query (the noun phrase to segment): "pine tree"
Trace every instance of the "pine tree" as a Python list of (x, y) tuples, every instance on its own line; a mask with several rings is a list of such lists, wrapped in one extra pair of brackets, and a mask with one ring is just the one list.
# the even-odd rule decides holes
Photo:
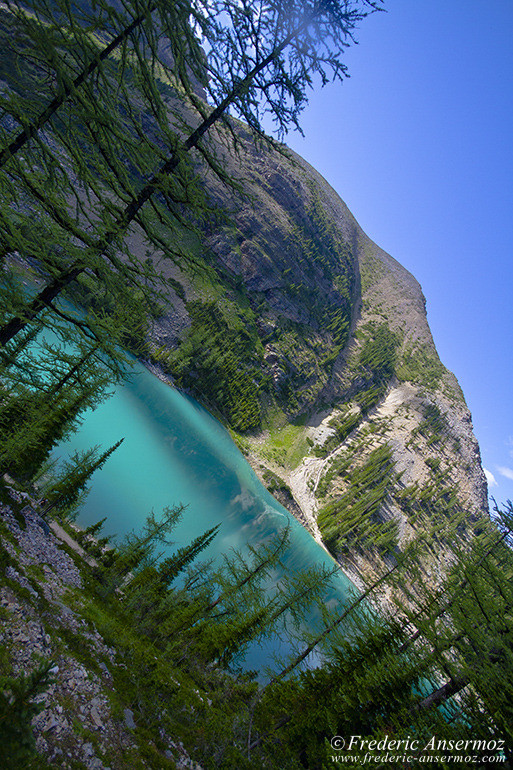
[(153, 512), (148, 515), (140, 533), (132, 532), (127, 534), (115, 550), (109, 554), (108, 563), (100, 567), (97, 575), (100, 585), (99, 593), (104, 599), (112, 594), (130, 577), (147, 568), (156, 564), (162, 554), (157, 551), (158, 546), (171, 546), (169, 536), (179, 521), (185, 509), (185, 505), (178, 505), (165, 508), (161, 517), (157, 518)]
[[(341, 78), (346, 70), (338, 56), (340, 49), (347, 45), (355, 25), (368, 11), (377, 9), (377, 3), (364, 0), (361, 4), (299, 4), (286, 10), (264, 3), (257, 13), (249, 6), (242, 11), (236, 3), (226, 2), (208, 6), (208, 26), (204, 18), (203, 32), (212, 50), (206, 68), (210, 79), (208, 88), (215, 105), (213, 110), (189, 92), (194, 109), (191, 118), (177, 117), (177, 131), (168, 145), (172, 150), (159, 168), (155, 166), (149, 180), (117, 205), (100, 193), (102, 189), (89, 178), (89, 182), (106, 207), (97, 214), (102, 226), (97, 238), (91, 238), (67, 213), (65, 203), (31, 179), (18, 167), (18, 173), (31, 194), (63, 232), (82, 242), (86, 249), (68, 261), (68, 266), (55, 271), (46, 285), (24, 309), (0, 329), (0, 343), (4, 344), (53, 303), (63, 290), (88, 270), (93, 262), (102, 274), (101, 280), (109, 280), (102, 268), (114, 269), (129, 279), (125, 265), (114, 255), (113, 246), (120, 249), (124, 235), (133, 222), (138, 222), (148, 237), (152, 229), (143, 209), (150, 200), (154, 204), (162, 195), (167, 205), (172, 204), (173, 215), (179, 218), (179, 207), (191, 203), (187, 188), (195, 176), (187, 156), (194, 150), (210, 169), (225, 181), (229, 180), (204, 137), (219, 122), (236, 137), (227, 115), (229, 109), (238, 111), (253, 130), (260, 132), (260, 115), (266, 108), (272, 113), (282, 133), (290, 125), (297, 125), (298, 114), (305, 101), (311, 71), (318, 72), (325, 83), (329, 74)], [(178, 59), (177, 71), (181, 82), (186, 76), (184, 62)], [(115, 162), (109, 154), (109, 163)]]
[(47, 400), (44, 393), (25, 392), (14, 395), (6, 395), (0, 405), (0, 436), (2, 440), (0, 447), (0, 470), (9, 472), (15, 476), (29, 480), (47, 459), (51, 451), (74, 427), (79, 415), (88, 407), (98, 402), (98, 389), (93, 384), (82, 388), (67, 387), (51, 402)]
[[(103, 2), (88, 9), (84, 3), (25, 4), (24, 8), (12, 6), (8, 9), (26, 37), (25, 46), (28, 50), (33, 44), (57, 52), (60, 48), (66, 51), (66, 58), (47, 53), (48, 62), (54, 69), (54, 80), (59, 84), (52, 98), (27, 120), (26, 114), (23, 121), (12, 105), (9, 112), (18, 117), (23, 126), (0, 152), (0, 168), (4, 165), (42, 130), (68, 100), (75, 98), (78, 90), (89, 81), (102, 76), (102, 65), (114, 54), (120, 57), (123, 70), (131, 66), (139, 51), (134, 36), (143, 33), (145, 46), (145, 58), (141, 63), (143, 76), (150, 75), (145, 84), (154, 99), (159, 99), (153, 83), (154, 72), (169, 67), (160, 54), (159, 38), (164, 30), (170, 43), (173, 66), (180, 72), (180, 85), (189, 92), (193, 90), (195, 79), (201, 80), (204, 72), (204, 58), (201, 54), (191, 24), (191, 17), (202, 27), (204, 21), (192, 5), (186, 2), (163, 3), (151, 0), (144, 5), (127, 3), (118, 8)], [(109, 39), (108, 43), (99, 50), (93, 32), (99, 33), (102, 40)], [(62, 36), (56, 40), (49, 36), (55, 33), (54, 23)], [(79, 74), (74, 74), (70, 54), (76, 69), (81, 67)], [(37, 23), (27, 10), (37, 13)], [(72, 36), (72, 46), (68, 41)]]
[[(471, 753), (489, 763), (495, 746), (503, 746), (507, 758), (511, 761), (511, 709), (513, 661), (511, 647), (513, 597), (511, 587), (513, 556), (508, 540), (511, 531), (513, 507), (509, 502), (503, 514), (503, 531), (487, 531), (462, 550), (443, 586), (433, 591), (424, 583), (409, 588), (409, 602), (401, 601), (395, 613), (381, 614), (368, 608), (355, 612), (355, 605), (350, 607), (341, 633), (332, 635), (322, 666), (289, 679), (275, 676), (260, 694), (253, 720), (253, 734), (248, 741), (251, 753), (272, 745), (275, 756), (288, 756), (291, 750), (298, 752), (304, 767), (323, 768), (335, 753), (330, 742), (334, 736), (360, 736), (368, 743), (351, 746), (352, 763), (383, 753), (375, 745), (369, 749), (368, 741), (416, 739), (418, 748), (409, 752), (415, 761), (433, 736), (444, 741), (446, 758), (429, 758), (431, 766), (445, 768), (460, 753), (456, 741), (481, 741)], [(413, 582), (422, 577), (418, 565), (411, 561), (400, 579), (394, 570), (392, 583)], [(482, 748), (484, 740), (492, 749)]]
[(509, 500), (502, 511), (495, 507), (496, 520), (499, 525), (499, 531), (474, 540), (468, 553), (462, 553), (448, 576), (443, 597), (434, 602), (422, 623), (417, 621), (422, 637), (442, 658), (444, 676), (437, 679), (436, 686), (419, 704), (419, 710), (427, 710), (443, 703), (446, 709), (456, 695), (458, 707), (478, 735), (505, 742), (507, 759), (513, 760), (513, 713), (511, 707), (513, 695), (513, 657), (512, 652), (513, 630), (513, 552), (511, 548), (511, 533), (513, 529), (513, 505)]
[(99, 448), (95, 447), (84, 452), (77, 452), (65, 463), (61, 477), (47, 488), (44, 493), (47, 503), (43, 511), (45, 515), (55, 508), (61, 511), (73, 507), (85, 489), (87, 483), (93, 474), (102, 467), (115, 450), (123, 443), (124, 439), (121, 439), (103, 453), (99, 453)]
[(105, 386), (124, 374), (123, 355), (113, 359), (100, 352), (99, 342), (76, 342), (67, 331), (64, 340), (47, 336), (46, 340), (29, 333), (3, 350), (5, 355), (0, 357), (0, 468), (28, 480), (48, 458), (52, 448), (72, 430), (84, 410), (99, 403), (105, 395)]
[[(18, 149), (6, 147), (0, 184), (5, 204), (0, 215), (0, 225), (4, 255), (15, 253), (32, 258), (46, 279), (56, 276), (64, 265), (79, 261), (89, 283), (93, 282), (96, 305), (113, 307), (119, 313), (130, 306), (133, 310), (124, 327), (128, 336), (133, 328), (134, 315), (144, 319), (155, 302), (155, 282), (161, 278), (151, 262), (137, 263), (121, 240), (110, 248), (104, 261), (89, 250), (98, 240), (93, 231), (105, 229), (115, 216), (117, 201), (129, 199), (139, 178), (147, 176), (158, 161), (169, 125), (162, 92), (156, 86), (155, 76), (172, 78), (172, 62), (166, 64), (158, 49), (163, 28), (169, 32), (176, 56), (192, 63), (199, 49), (189, 26), (190, 8), (185, 4), (152, 3), (153, 12), (158, 10), (158, 20), (141, 10), (140, 5), (114, 10), (109, 3), (100, 3), (85, 13), (83, 4), (47, 3), (36, 1), (30, 10), (12, 7), (5, 13), (16, 34), (5, 37), (8, 47), (14, 38), (23, 88), (14, 80), (11, 91), (2, 99), (3, 114), (23, 127), (14, 141)], [(82, 329), (92, 328), (105, 345), (113, 336), (114, 328), (104, 329), (97, 315), (90, 313), (80, 319), (46, 295), (41, 311), (45, 312), (44, 324), (65, 318)], [(113, 27), (133, 24), (132, 11), (145, 29), (120, 35), (116, 59), (98, 51), (98, 35), (109, 37)], [(44, 101), (52, 82), (60, 109), (48, 116), (48, 103), (30, 124), (33, 107), (27, 108), (35, 93)], [(28, 297), (11, 283), (10, 312), (7, 317), (25, 313)], [(69, 81), (86, 60), (95, 66), (78, 90)], [(174, 223), (180, 210), (175, 204), (165, 215)], [(152, 128), (141, 129), (142, 121), (150, 122)], [(44, 124), (45, 132), (39, 137), (37, 127)], [(121, 329), (117, 340), (123, 342), (124, 333)], [(174, 252), (170, 243), (166, 248), (168, 255)], [(23, 145), (23, 158), (18, 154)]]
[(2, 761), (2, 766), (8, 770), (17, 770), (21, 767), (28, 767), (28, 763), (35, 757), (35, 741), (32, 728), (31, 721), (44, 707), (44, 703), (38, 703), (34, 702), (35, 697), (44, 691), (50, 683), (51, 678), (50, 673), (54, 663), (51, 661), (42, 663), (29, 674), (23, 674), (17, 677), (11, 676), (0, 676), (0, 741)]
[(125, 587), (123, 606), (125, 612), (129, 613), (141, 632), (146, 634), (150, 638), (158, 638), (161, 632), (161, 628), (166, 622), (170, 614), (176, 614), (177, 595), (181, 592), (170, 590), (172, 585), (183, 572), (187, 570), (198, 557), (210, 544), (218, 533), (219, 525), (208, 530), (201, 535), (193, 539), (190, 544), (178, 549), (175, 553), (154, 563), (150, 562), (136, 572)]

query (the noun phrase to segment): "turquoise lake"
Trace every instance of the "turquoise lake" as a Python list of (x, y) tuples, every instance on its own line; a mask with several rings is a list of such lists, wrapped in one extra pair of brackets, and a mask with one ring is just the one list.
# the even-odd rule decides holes
[[(79, 514), (78, 523), (85, 527), (106, 516), (107, 520), (103, 533), (120, 536), (132, 530), (138, 531), (151, 509), (158, 515), (164, 507), (182, 503), (187, 506), (180, 523), (174, 530), (172, 537), (176, 547), (186, 544), (209, 528), (221, 523), (220, 531), (204, 557), (217, 557), (234, 549), (244, 550), (248, 544), (257, 545), (291, 521), (291, 546), (283, 562), (287, 571), (295, 571), (314, 564), (333, 566), (333, 560), (310, 535), (270, 494), (260, 482), (222, 425), (197, 403), (161, 381), (139, 364), (135, 364), (124, 384), (116, 388), (112, 396), (94, 410), (87, 412), (78, 431), (58, 449), (60, 455), (99, 444), (106, 448), (124, 436), (124, 442), (92, 480), (90, 492)], [(335, 607), (343, 604), (353, 584), (340, 572), (326, 598), (326, 604)], [(277, 648), (253, 644), (247, 656), (245, 667), (263, 669)], [(287, 651), (285, 642), (279, 651)]]

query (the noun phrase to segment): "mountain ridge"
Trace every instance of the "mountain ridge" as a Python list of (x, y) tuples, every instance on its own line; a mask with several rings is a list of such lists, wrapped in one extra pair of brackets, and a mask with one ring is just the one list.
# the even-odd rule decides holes
[[(150, 222), (168, 248), (159, 253), (153, 238), (150, 254), (144, 225), (132, 223), (126, 238), (128, 249), (119, 259), (153, 264), (162, 275), (163, 302), (153, 315), (142, 342), (143, 356), (177, 386), (195, 396), (226, 424), (261, 476), (293, 506), (292, 483), (299, 508), (306, 505), (327, 546), (337, 555), (348, 549), (390, 559), (421, 526), (431, 531), (436, 519), (446, 541), (465, 518), (468, 525), (487, 512), (485, 482), (469, 413), (456, 379), (440, 362), (427, 321), (424, 296), (416, 279), (364, 233), (351, 212), (328, 182), (303, 159), (277, 142), (258, 141), (240, 121), (230, 118), (230, 130), (218, 125), (209, 134), (207, 150), (224, 171), (217, 175), (197, 151), (191, 169), (197, 172), (191, 195), (201, 186), (208, 204), (193, 229)], [(161, 83), (170, 126), (197, 125), (198, 115), (172, 82)], [(292, 474), (312, 457), (321, 460), (315, 480), (307, 474), (301, 491)], [(143, 112), (141, 126), (157, 144), (162, 141), (155, 118)], [(79, 280), (75, 301), (94, 300), (90, 288)], [(189, 258), (178, 264), (166, 258), (176, 245)]]
[[(439, 561), (451, 560), (451, 537), (466, 537), (487, 518), (487, 488), (469, 412), (457, 379), (440, 361), (427, 320), (425, 298), (417, 278), (367, 236), (337, 192), (313, 167), (290, 150), (248, 147), (241, 138), (231, 158), (229, 171), (245, 182), (247, 196), (236, 205), (236, 198), (207, 178), (213, 202), (232, 213), (232, 223), (207, 233), (206, 270), (215, 270), (215, 280), (194, 283), (175, 270), (173, 279), (182, 281), (183, 292), (176, 315), (171, 303), (152, 331), (152, 359), (178, 387), (185, 388), (223, 420), (261, 479), (286, 507), (323, 542), (355, 579), (375, 573), (373, 566), (391, 558), (424, 531), (434, 532), (440, 549)], [(246, 369), (259, 403), (258, 419), (242, 428), (215, 395), (215, 388), (223, 389), (227, 380), (216, 368), (216, 344), (205, 334), (199, 336), (214, 358), (202, 371), (193, 355), (204, 355), (198, 344), (183, 364), (180, 354), (199, 328), (196, 315), (203, 306), (210, 313), (219, 312), (219, 327), (251, 339), (253, 360), (233, 347), (226, 355), (234, 355), (236, 377)], [(360, 503), (347, 499), (351, 478), (385, 446), (390, 447), (393, 470), (365, 526), (358, 520)], [(354, 509), (349, 551), (330, 531), (334, 525), (318, 526), (321, 511), (342, 501), (349, 511)], [(411, 511), (405, 501), (409, 487), (424, 495), (423, 510)], [(351, 454), (340, 473), (334, 467), (345, 452)], [(344, 528), (345, 512), (336, 512), (337, 526)], [(166, 336), (166, 329), (181, 327), (173, 340)], [(313, 234), (318, 233), (320, 248), (312, 248)], [(332, 316), (341, 324), (329, 329)]]

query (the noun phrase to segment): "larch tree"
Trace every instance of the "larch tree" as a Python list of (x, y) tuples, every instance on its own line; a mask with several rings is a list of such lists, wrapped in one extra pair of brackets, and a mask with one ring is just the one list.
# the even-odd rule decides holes
[[(356, 23), (381, 5), (370, 0), (338, 2), (324, 0), (320, 2), (277, 4), (266, 2), (256, 4), (228, 2), (209, 4), (203, 17), (191, 13), (201, 31), (206, 53), (207, 102), (195, 95), (190, 87), (190, 72), (185, 58), (177, 56), (174, 61), (174, 80), (186, 90), (189, 103), (187, 111), (175, 115), (171, 131), (162, 131), (162, 102), (155, 89), (149, 94), (139, 90), (137, 96), (144, 106), (130, 126), (128, 144), (133, 143), (134, 127), (146, 111), (159, 120), (159, 137), (152, 144), (150, 155), (163, 157), (150, 173), (145, 167), (140, 174), (133, 174), (120, 186), (124, 173), (108, 151), (114, 130), (116, 142), (120, 141), (119, 127), (123, 122), (118, 114), (112, 130), (112, 113), (103, 113), (106, 124), (105, 141), (92, 137), (78, 146), (80, 151), (93, 158), (103, 155), (107, 159), (102, 169), (101, 184), (91, 180), (81, 164), (81, 172), (90, 185), (89, 196), (101, 201), (91, 216), (75, 189), (74, 201), (81, 214), (73, 217), (62, 195), (50, 194), (19, 165), (16, 172), (43, 212), (70, 242), (71, 252), (52, 270), (44, 287), (0, 328), (0, 343), (4, 345), (54, 303), (64, 289), (84, 274), (95, 276), (103, 283), (126, 281), (141, 282), (137, 267), (118, 258), (115, 250), (122, 248), (124, 236), (134, 223), (151, 239), (153, 229), (147, 212), (160, 201), (174, 205), (175, 221), (198, 194), (196, 167), (200, 162), (226, 181), (221, 159), (216, 158), (212, 130), (217, 127), (216, 140), (238, 134), (231, 115), (239, 115), (255, 133), (262, 135), (261, 117), (269, 112), (280, 135), (297, 122), (314, 74), (324, 83), (331, 77), (342, 78), (347, 72), (339, 54), (352, 41)], [(79, 158), (75, 141), (61, 135), (67, 157)], [(146, 38), (132, 56), (144, 68)], [(124, 80), (116, 76), (113, 80), (120, 94), (126, 86)], [(124, 118), (134, 112), (130, 102), (124, 101)], [(94, 230), (83, 227), (83, 218), (95, 223)], [(101, 98), (108, 103), (110, 90), (98, 92)], [(152, 275), (146, 262), (146, 280)], [(88, 99), (86, 108), (90, 109), (95, 100)], [(94, 123), (94, 113), (86, 125)], [(18, 159), (10, 154), (9, 163)], [(113, 191), (118, 194), (117, 201), (112, 198)], [(51, 158), (58, 162), (58, 153)]]
[[(307, 767), (323, 767), (342, 746), (329, 742), (336, 736), (362, 736), (364, 743), (351, 745), (351, 761), (379, 761), (379, 740), (409, 741), (417, 746), (408, 752), (415, 762), (434, 736), (443, 743), (445, 757), (437, 756), (436, 745), (427, 761), (435, 767), (445, 767), (462, 754), (461, 745), (475, 746), (464, 753), (489, 762), (498, 761), (501, 753), (511, 762), (513, 741), (511, 712), (513, 659), (511, 651), (513, 598), (512, 587), (513, 553), (511, 549), (512, 503), (506, 503), (498, 528), (489, 527), (459, 550), (446, 581), (435, 589), (429, 584), (417, 559), (410, 560), (384, 577), (389, 603), (398, 585), (408, 584), (407, 596), (383, 612), (362, 603), (366, 593), (344, 610), (344, 625), (338, 630), (332, 621), (323, 665), (289, 677), (296, 661), (270, 680), (257, 697), (248, 744), (251, 753), (267, 746), (286, 757), (292, 746)], [(370, 599), (377, 588), (370, 586)]]
[(47, 502), (42, 513), (47, 514), (54, 509), (65, 510), (71, 508), (79, 499), (92, 475), (104, 465), (112, 454), (122, 443), (124, 439), (121, 439), (108, 449), (101, 453), (98, 446), (84, 452), (77, 452), (65, 463), (61, 476), (44, 491)]

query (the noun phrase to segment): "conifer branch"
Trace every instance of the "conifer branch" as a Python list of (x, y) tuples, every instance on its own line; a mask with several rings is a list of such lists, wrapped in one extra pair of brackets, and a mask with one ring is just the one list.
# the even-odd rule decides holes
[[(117, 238), (124, 234), (143, 206), (160, 188), (169, 176), (175, 172), (186, 154), (198, 146), (201, 140), (211, 127), (223, 118), (229, 107), (245, 94), (261, 72), (265, 70), (297, 38), (320, 16), (333, 10), (329, 0), (319, 0), (308, 15), (277, 44), (275, 44), (269, 54), (251, 68), (245, 77), (239, 79), (222, 100), (169, 157), (166, 161), (124, 208), (112, 226), (96, 242), (93, 249), (95, 259), (101, 258)], [(0, 346), (4, 346), (13, 336), (21, 331), (39, 312), (67, 286), (86, 270), (86, 265), (81, 266), (75, 265), (70, 269), (65, 270), (37, 295), (27, 307), (23, 316), (19, 315), (0, 327)], [(59, 222), (63, 222), (61, 212), (53, 212)], [(74, 225), (70, 230), (82, 240)], [(364, 0), (367, 5), (374, 7), (374, 3)], [(342, 13), (339, 22), (346, 17)]]
[(79, 75), (72, 81), (67, 83), (41, 113), (24, 128), (0, 153), (0, 168), (6, 164), (28, 141), (36, 135), (75, 91), (94, 73), (99, 69), (101, 64), (127, 39), (133, 31), (137, 29), (157, 7), (156, 3), (151, 3), (146, 11), (138, 16), (124, 29), (95, 57), (89, 63)]

